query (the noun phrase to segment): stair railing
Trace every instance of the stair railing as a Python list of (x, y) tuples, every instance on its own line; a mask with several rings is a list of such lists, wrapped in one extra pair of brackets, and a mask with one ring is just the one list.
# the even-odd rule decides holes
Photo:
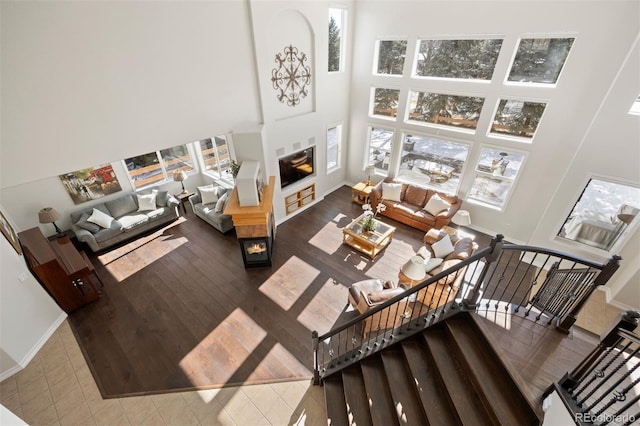
[(497, 235), (486, 248), (477, 251), (464, 260), (343, 324), (322, 335), (314, 330), (312, 336), (314, 371), (314, 383), (319, 384), (320, 379), (392, 344), (416, 333), (461, 311), (473, 311), (484, 313), (504, 309), (506, 313), (535, 317), (536, 321), (544, 319), (549, 324), (555, 322), (558, 330), (567, 333), (576, 320), (577, 314), (593, 291), (600, 285), (604, 285), (619, 266), (620, 256), (613, 256), (605, 265), (560, 252), (541, 248), (503, 243), (503, 235)]
[(564, 377), (550, 388), (547, 393), (556, 390), (567, 408), (571, 413), (576, 424), (607, 424), (630, 425), (640, 421), (640, 393), (637, 388), (640, 381), (640, 336), (632, 332), (637, 327), (640, 313), (631, 310), (620, 314), (609, 330), (602, 334), (599, 345), (571, 372), (566, 373)]

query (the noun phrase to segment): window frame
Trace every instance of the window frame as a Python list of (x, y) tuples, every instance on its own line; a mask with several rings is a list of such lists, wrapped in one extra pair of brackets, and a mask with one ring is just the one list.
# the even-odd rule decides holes
[[(374, 166), (374, 175), (379, 175), (388, 176), (391, 170), (391, 166), (394, 162), (394, 155), (395, 157), (394, 149), (396, 145), (397, 139), (397, 133), (395, 129), (391, 127), (387, 126), (382, 126), (369, 123), (367, 125), (367, 144), (366, 155), (364, 161), (363, 170), (366, 170), (367, 167), (371, 165)], [(375, 164), (371, 164), (369, 160), (371, 157), (371, 134), (374, 129), (380, 129), (390, 131), (392, 134), (390, 146), (388, 151), (389, 157), (388, 170), (381, 168), (375, 167)], [(384, 165), (384, 159), (383, 162)]]
[[(123, 167), (127, 174), (127, 176), (134, 191), (138, 191), (163, 184), (170, 181), (173, 181), (173, 177), (170, 175), (170, 171), (161, 153), (162, 151), (182, 146), (186, 148), (189, 158), (191, 169), (185, 171), (188, 175), (192, 175), (198, 172), (198, 163), (192, 145), (188, 143), (161, 149), (143, 154), (135, 155), (121, 160)], [(134, 158), (151, 154), (155, 154), (158, 160), (158, 164), (162, 177), (161, 179), (156, 180), (137, 186), (136, 181), (131, 175), (131, 171), (127, 165), (127, 159)]]
[[(399, 88), (389, 87), (372, 86), (370, 92), (369, 113), (369, 117), (371, 117), (383, 120), (394, 121), (398, 121), (398, 114), (400, 103), (401, 92)], [(395, 112), (395, 116), (387, 115), (376, 114), (375, 109), (376, 101), (375, 103), (376, 93), (377, 89), (384, 90), (388, 90), (397, 91), (398, 94), (396, 102)]]
[[(486, 134), (487, 137), (499, 140), (503, 140), (529, 144), (533, 143), (549, 105), (549, 99), (541, 99), (525, 98), (513, 96), (503, 96), (497, 98), (490, 119)], [(500, 104), (502, 100), (509, 101), (517, 101), (525, 103), (541, 103), (545, 104), (544, 110), (538, 120), (538, 124), (535, 129), (532, 137), (530, 138), (505, 134), (495, 133), (491, 131), (494, 124), (494, 120), (498, 111)]]
[[(407, 64), (408, 53), (409, 43), (408, 37), (396, 36), (398, 37), (393, 37), (381, 37), (376, 39), (374, 45), (374, 50), (373, 65), (372, 74), (375, 76), (387, 77), (392, 78), (403, 78)], [(404, 41), (406, 44), (403, 63), (402, 68), (402, 72), (399, 74), (394, 74), (378, 73), (378, 65), (380, 50), (380, 43), (384, 41), (389, 41), (393, 42), (400, 41)]]
[[(467, 194), (465, 197), (465, 201), (477, 205), (486, 207), (494, 210), (501, 211), (505, 211), (514, 193), (523, 169), (525, 168), (529, 152), (527, 151), (509, 148), (508, 147), (486, 144), (480, 144), (478, 154), (473, 169), (473, 173)], [(480, 164), (482, 149), (488, 149), (498, 151), (503, 151), (508, 153), (522, 155), (523, 157), (521, 164), (514, 178), (496, 176), (492, 174), (478, 170)], [(476, 198), (472, 197), (471, 194), (475, 179), (480, 175), (499, 179), (503, 181), (512, 181), (503, 203), (499, 205)]]
[[(344, 128), (344, 121), (333, 123), (327, 126), (326, 160), (327, 174), (329, 174), (341, 169), (342, 165), (342, 152)], [(334, 147), (336, 148), (336, 164), (333, 166), (329, 166), (329, 150)], [(332, 128), (336, 128), (336, 142), (332, 144), (329, 143), (328, 133)]]
[(582, 185), (578, 187), (579, 191), (574, 193), (574, 196), (569, 199), (574, 201), (566, 206), (567, 207), (554, 228), (554, 233), (551, 237), (551, 240), (575, 249), (579, 249), (595, 255), (611, 255), (619, 253), (622, 248), (628, 243), (630, 239), (640, 227), (640, 213), (634, 219), (620, 234), (612, 245), (607, 249), (600, 248), (564, 237), (559, 235), (569, 220), (570, 216), (574, 213), (575, 208), (582, 198), (588, 186), (592, 180), (597, 180), (630, 187), (635, 188), (640, 190), (640, 185), (634, 182), (614, 177), (599, 174), (591, 173), (583, 180)]
[[(327, 72), (330, 74), (344, 73), (346, 68), (347, 31), (348, 27), (348, 8), (342, 5), (330, 4), (328, 8), (328, 17), (329, 17), (327, 25), (329, 25), (332, 14), (332, 10), (340, 10), (340, 22), (339, 26), (340, 32), (340, 42), (339, 47), (340, 51), (338, 57), (339, 65), (338, 70), (330, 71), (328, 62), (327, 63)], [(326, 60), (328, 61), (328, 55)]]
[[(407, 104), (405, 110), (404, 123), (421, 127), (452, 131), (472, 135), (476, 133), (481, 122), (482, 113), (486, 103), (486, 96), (450, 91), (447, 94), (437, 90), (415, 89), (410, 88), (407, 95)], [(478, 119), (476, 123), (476, 127), (472, 129), (464, 127), (459, 127), (451, 125), (428, 122), (424, 122), (410, 119), (409, 116), (411, 110), (412, 96), (414, 93), (418, 95), (421, 93), (432, 94), (444, 96), (465, 97), (473, 98), (477, 97), (482, 99), (482, 104), (478, 113)]]
[[(228, 150), (229, 162), (229, 169), (235, 158), (235, 153), (233, 147), (232, 133), (221, 133), (209, 138), (205, 138), (194, 142), (192, 144), (197, 154), (199, 167), (200, 167), (201, 173), (215, 180), (234, 185), (234, 180), (232, 175), (230, 178), (223, 177), (223, 173), (207, 170), (204, 153), (202, 152), (201, 143), (202, 140), (211, 139), (215, 147), (215, 137), (224, 137), (225, 139)], [(221, 170), (219, 156), (217, 147), (214, 152), (218, 169)]]

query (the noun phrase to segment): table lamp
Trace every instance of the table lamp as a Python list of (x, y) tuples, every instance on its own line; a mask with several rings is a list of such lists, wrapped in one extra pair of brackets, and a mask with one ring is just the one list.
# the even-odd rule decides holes
[(182, 189), (182, 193), (185, 194), (188, 192), (185, 188), (183, 182), (188, 179), (188, 176), (186, 172), (182, 170), (180, 170), (173, 173), (173, 180), (181, 183)]
[(470, 214), (468, 211), (464, 210), (458, 210), (454, 215), (451, 220), (454, 223), (459, 226), (469, 226), (471, 223)]
[(374, 172), (374, 168), (375, 169), (373, 165), (368, 165), (365, 170), (366, 170), (367, 176), (366, 186), (370, 186), (371, 184), (371, 179), (370, 181), (371, 176)]
[(426, 275), (424, 263), (424, 259), (420, 256), (412, 256), (401, 268), (402, 274), (409, 280), (408, 284), (412, 286), (425, 279)]
[(44, 207), (46, 208), (41, 209), (38, 214), (39, 222), (44, 224), (47, 223), (52, 223), (55, 229), (58, 236), (61, 236), (63, 233), (61, 229), (56, 225), (55, 221), (56, 221), (62, 218), (59, 212), (53, 208), (49, 207)]

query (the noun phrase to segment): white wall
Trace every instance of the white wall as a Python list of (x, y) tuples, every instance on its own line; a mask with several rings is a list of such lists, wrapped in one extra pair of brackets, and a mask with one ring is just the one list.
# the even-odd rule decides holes
[[(539, 99), (548, 104), (532, 145), (506, 141), (500, 145), (507, 149), (522, 150), (528, 154), (514, 193), (502, 212), (465, 201), (464, 208), (470, 211), (474, 227), (489, 233), (503, 233), (508, 240), (557, 249), (605, 262), (609, 254), (604, 252), (585, 252), (579, 244), (562, 245), (554, 237), (582, 190), (589, 174), (612, 176), (640, 186), (640, 126), (637, 116), (629, 116), (627, 112), (640, 89), (636, 39), (640, 31), (640, 3), (633, 1), (544, 2), (516, 1), (389, 2), (360, 1), (355, 24), (356, 34), (353, 64), (348, 180), (360, 181), (367, 147), (367, 129), (368, 125), (389, 126), (398, 133), (409, 131), (446, 137), (472, 144), (466, 167), (470, 172), (475, 165), (482, 143), (496, 145), (496, 140), (486, 136), (489, 120), (480, 123), (474, 135), (444, 129), (430, 130), (420, 126), (368, 117), (369, 95), (372, 86), (401, 89), (398, 117), (403, 117), (407, 90), (450, 90), (455, 94), (479, 94), (486, 97), (485, 105), (495, 105), (499, 98), (509, 96)], [(375, 41), (380, 38), (399, 37), (408, 39), (407, 60), (412, 61), (418, 37), (441, 36), (495, 35), (503, 38), (503, 47), (496, 66), (497, 81), (486, 84), (441, 82), (434, 86), (430, 81), (413, 79), (408, 76), (393, 78), (372, 75)], [(543, 91), (502, 84), (520, 36), (548, 36), (561, 34), (575, 35), (575, 41), (557, 86)], [(619, 251), (625, 258), (621, 268), (609, 284), (615, 292), (624, 287), (639, 265), (639, 237), (637, 232)], [(464, 198), (469, 192), (473, 178), (471, 172), (464, 174), (459, 193)]]
[(2, 70), (2, 166), (0, 177), (3, 188), (25, 183), (229, 132), (236, 123), (261, 122), (248, 7), (245, 1), (172, 2), (108, 2), (25, 1), (1, 3)]
[(31, 359), (66, 317), (64, 313), (29, 272), (22, 256), (18, 254), (4, 237), (0, 235), (0, 381), (25, 367)]

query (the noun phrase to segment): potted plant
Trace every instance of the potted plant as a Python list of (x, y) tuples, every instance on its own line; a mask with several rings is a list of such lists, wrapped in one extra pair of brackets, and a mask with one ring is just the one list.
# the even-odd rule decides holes
[(381, 203), (377, 204), (375, 213), (374, 213), (370, 204), (365, 204), (361, 207), (365, 212), (365, 216), (362, 222), (362, 227), (363, 231), (367, 232), (371, 232), (375, 230), (375, 218), (377, 217), (378, 213), (382, 212), (386, 210), (386, 205)]

